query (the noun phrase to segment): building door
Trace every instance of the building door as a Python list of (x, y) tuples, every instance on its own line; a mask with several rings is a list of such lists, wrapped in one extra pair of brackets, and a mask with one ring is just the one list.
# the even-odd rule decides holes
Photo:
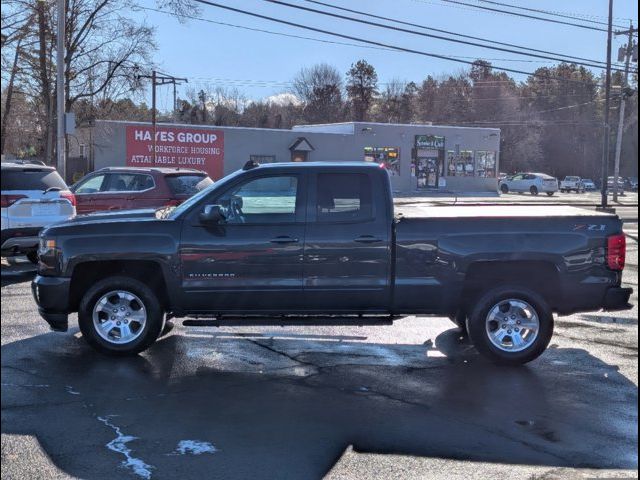
[(294, 162), (306, 162), (308, 158), (308, 152), (306, 151), (292, 151), (291, 154), (291, 161)]
[(291, 154), (291, 162), (304, 162), (308, 161), (309, 157), (309, 153), (313, 151), (314, 147), (310, 143), (305, 137), (298, 137), (289, 147)]
[(422, 189), (437, 189), (439, 184), (439, 162), (438, 158), (430, 157), (424, 157), (416, 159), (416, 166), (417, 188)]

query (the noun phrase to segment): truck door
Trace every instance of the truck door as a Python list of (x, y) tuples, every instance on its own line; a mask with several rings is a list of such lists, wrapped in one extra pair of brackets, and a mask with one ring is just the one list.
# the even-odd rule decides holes
[(361, 169), (350, 172), (342, 169), (335, 172), (318, 173), (310, 179), (308, 217), (304, 256), (304, 288), (307, 307), (312, 310), (331, 311), (387, 311), (390, 299), (390, 264), (391, 220), (388, 214), (388, 190), (383, 183), (383, 176), (363, 173)]
[(192, 311), (214, 312), (231, 311), (239, 312), (270, 311), (280, 312), (284, 309), (296, 309), (304, 305), (302, 294), (303, 248), (304, 244), (306, 203), (305, 175), (298, 173), (265, 175), (245, 179), (205, 202), (222, 206), (226, 219), (218, 225), (204, 225), (199, 220), (199, 214), (206, 205), (199, 206), (183, 224), (180, 251), (182, 281), (185, 309)]

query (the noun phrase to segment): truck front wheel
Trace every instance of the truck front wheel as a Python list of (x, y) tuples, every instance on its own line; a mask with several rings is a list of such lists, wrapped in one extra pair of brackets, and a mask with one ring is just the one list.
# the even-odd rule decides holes
[(159, 337), (163, 324), (163, 313), (155, 292), (143, 283), (130, 277), (114, 276), (99, 281), (85, 293), (81, 300), (78, 312), (79, 327), (86, 341), (95, 349), (102, 353), (114, 355), (135, 355), (148, 348)]
[(496, 363), (511, 365), (517, 365), (529, 362), (540, 356), (546, 349), (552, 336), (554, 324), (553, 314), (547, 302), (538, 294), (524, 287), (498, 287), (487, 292), (480, 297), (467, 319), (467, 328), (471, 341), (480, 353)]

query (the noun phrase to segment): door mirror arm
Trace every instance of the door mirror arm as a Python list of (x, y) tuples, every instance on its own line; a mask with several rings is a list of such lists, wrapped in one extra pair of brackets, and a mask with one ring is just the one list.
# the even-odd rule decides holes
[(226, 218), (223, 209), (220, 205), (206, 205), (202, 211), (199, 216), (200, 223), (207, 225), (214, 225), (222, 223)]

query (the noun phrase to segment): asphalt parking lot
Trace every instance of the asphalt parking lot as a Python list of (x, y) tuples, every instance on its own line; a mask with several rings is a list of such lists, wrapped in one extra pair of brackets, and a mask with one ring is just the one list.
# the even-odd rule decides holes
[(638, 240), (637, 206), (620, 210), (627, 220), (628, 254), (624, 283), (634, 288), (633, 310), (613, 314), (591, 313), (559, 318), (551, 347), (539, 360), (520, 368), (496, 367), (480, 357), (446, 318), (406, 317), (387, 327), (315, 327), (185, 328), (178, 324), (170, 335), (136, 358), (116, 359), (99, 356), (84, 343), (75, 324), (68, 334), (50, 332), (38, 315), (28, 286), (34, 272), (28, 263), (2, 264), (2, 478), (169, 479), (254, 479), (531, 478), (637, 478), (638, 402)]

